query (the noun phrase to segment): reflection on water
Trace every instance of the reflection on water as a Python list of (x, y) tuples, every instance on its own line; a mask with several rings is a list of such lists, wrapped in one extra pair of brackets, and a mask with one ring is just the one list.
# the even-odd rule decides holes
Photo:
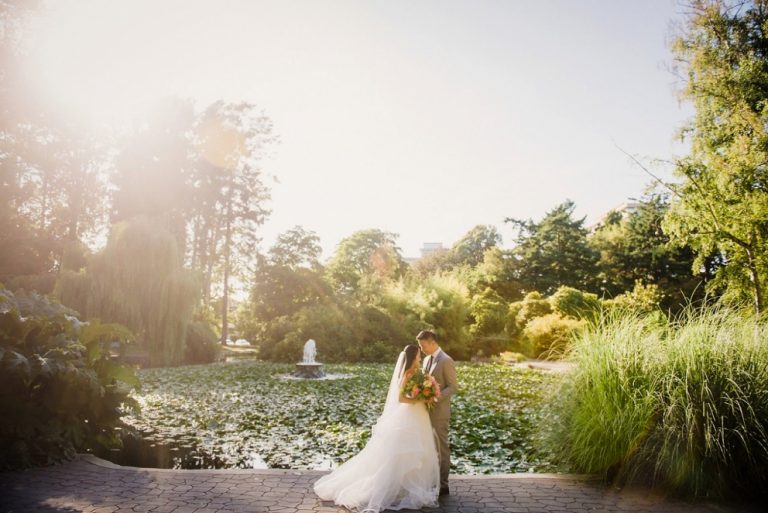
[(257, 357), (251, 354), (245, 354), (241, 355), (231, 355), (225, 356), (221, 361), (225, 363), (234, 363), (252, 361), (259, 361)]
[(304, 381), (308, 380), (315, 381), (325, 381), (343, 379), (354, 377), (354, 374), (347, 374), (337, 373), (335, 374), (329, 373), (319, 378), (312, 378), (298, 377), (291, 374), (285, 375), (280, 376), (280, 379), (287, 380), (293, 380)]
[[(102, 449), (95, 451), (95, 455), (119, 465), (126, 466), (173, 469), (216, 469), (229, 467), (224, 459), (205, 450), (188, 441), (182, 440), (172, 440), (159, 442), (150, 438), (128, 435), (123, 437), (123, 448), (110, 450)], [(267, 468), (263, 466), (250, 468)]]
[(313, 470), (330, 470), (335, 469), (337, 465), (331, 458), (327, 456), (323, 456), (321, 460), (313, 467)]
[[(288, 464), (277, 463), (270, 466), (259, 453), (253, 451), (233, 457), (215, 453), (213, 448), (209, 449), (193, 440), (183, 439), (156, 441), (151, 434), (143, 437), (133, 434), (123, 434), (123, 447), (119, 449), (100, 449), (93, 452), (96, 456), (122, 466), (170, 469), (229, 469), (233, 468), (250, 469), (267, 469), (271, 468), (288, 469), (293, 467)], [(309, 468), (313, 470), (329, 470), (335, 468), (336, 464), (330, 456), (320, 454), (318, 458)]]
[(258, 469), (265, 469), (269, 468), (267, 464), (259, 454), (255, 452), (251, 452), (248, 456), (247, 463), (247, 468)]

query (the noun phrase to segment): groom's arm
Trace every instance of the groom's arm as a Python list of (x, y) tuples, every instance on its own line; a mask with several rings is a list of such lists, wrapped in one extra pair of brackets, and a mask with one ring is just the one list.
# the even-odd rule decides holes
[(441, 390), (441, 396), (439, 400), (440, 402), (449, 398), (459, 390), (459, 387), (457, 379), (455, 364), (452, 359), (445, 359), (443, 366), (443, 374), (445, 386)]

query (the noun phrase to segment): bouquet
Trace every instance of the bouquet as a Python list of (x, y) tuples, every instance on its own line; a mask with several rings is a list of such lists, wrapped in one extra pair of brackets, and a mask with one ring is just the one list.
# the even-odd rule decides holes
[(406, 381), (401, 389), (401, 394), (407, 398), (417, 400), (424, 401), (427, 407), (431, 409), (435, 406), (440, 396), (440, 387), (435, 378), (430, 374), (425, 373), (422, 369), (417, 369)]

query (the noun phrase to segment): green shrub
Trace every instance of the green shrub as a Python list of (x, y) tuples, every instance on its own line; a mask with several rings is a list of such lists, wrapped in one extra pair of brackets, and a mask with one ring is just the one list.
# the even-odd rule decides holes
[(52, 292), (56, 284), (57, 274), (53, 272), (47, 272), (38, 274), (13, 276), (8, 279), (8, 288), (13, 291), (34, 291), (41, 294), (48, 294)]
[[(431, 276), (426, 282), (418, 286), (410, 299), (410, 306), (419, 322), (418, 329), (433, 329), (438, 335), (440, 344), (454, 359), (467, 360), (471, 357), (468, 341), (469, 340), (467, 327), (469, 319), (469, 306), (468, 289), (458, 276), (451, 274)], [(411, 333), (405, 342), (409, 343), (414, 340), (415, 333)]]
[(652, 316), (624, 313), (606, 316), (599, 325), (586, 330), (577, 341), (572, 355), (577, 368), (568, 375), (553, 405), (555, 417), (560, 419), (550, 434), (554, 446), (575, 471), (601, 474), (618, 483), (647, 483), (692, 496), (743, 497), (765, 494), (768, 485), (768, 323), (738, 312), (722, 309), (710, 309), (686, 314), (676, 325), (661, 324)]
[(561, 286), (549, 299), (554, 311), (564, 317), (570, 317), (576, 319), (584, 319), (591, 322), (597, 319), (600, 313), (601, 307), (601, 303), (596, 294), (584, 292), (577, 289), (565, 286)]
[(186, 338), (184, 363), (191, 364), (201, 364), (214, 362), (218, 358), (219, 350), (218, 338), (211, 326), (207, 321), (194, 321), (189, 324), (186, 333)]
[(573, 337), (585, 326), (585, 322), (563, 317), (557, 314), (553, 313), (532, 319), (526, 326), (523, 333), (525, 353), (534, 358), (556, 359), (562, 357), (567, 350)]
[(486, 288), (481, 294), (476, 294), (472, 299), (470, 305), (470, 313), (474, 321), (469, 328), (470, 335), (476, 338), (491, 335), (496, 335), (503, 333), (508, 310), (508, 306), (500, 296), (490, 288)]
[(527, 294), (523, 300), (511, 303), (508, 308), (504, 330), (509, 339), (508, 348), (517, 351), (527, 351), (524, 336), (524, 331), (527, 325), (532, 319), (546, 315), (552, 312), (552, 306), (548, 300), (543, 297), (541, 293), (535, 291)]
[(641, 280), (637, 280), (632, 291), (621, 294), (611, 299), (603, 301), (603, 308), (611, 312), (617, 312), (626, 311), (638, 313), (645, 313), (660, 312), (659, 307), (662, 298), (662, 294), (656, 284), (643, 284)]
[(523, 306), (522, 300), (510, 304), (508, 308), (507, 315), (505, 321), (505, 332), (509, 337), (510, 339), (515, 340), (521, 336), (524, 326), (520, 327), (517, 323), (517, 317)]
[(552, 312), (552, 307), (549, 301), (544, 298), (541, 293), (535, 291), (526, 295), (517, 314), (516, 319), (517, 326), (522, 329), (534, 318), (543, 316)]
[(505, 332), (505, 324), (509, 306), (497, 293), (490, 288), (486, 288), (482, 293), (474, 296), (470, 304), (470, 313), (474, 321), (469, 327), (469, 333), (471, 337), (470, 347), (473, 355), (478, 356), (489, 356), (497, 354), (508, 348), (511, 339)]
[(368, 362), (372, 363), (379, 362), (390, 362), (397, 357), (402, 348), (397, 347), (390, 343), (382, 341), (376, 341), (369, 343), (363, 344), (359, 346), (359, 351), (357, 361), (362, 362)]
[(134, 404), (129, 398), (130, 386), (138, 387), (139, 383), (133, 371), (116, 363), (111, 356), (113, 342), (128, 343), (133, 336), (122, 326), (97, 322), (80, 323), (71, 311), (38, 295), (15, 295), (6, 290), (0, 290), (0, 468), (14, 468), (58, 462), (73, 457), (76, 452), (97, 446), (114, 447), (121, 443), (114, 430), (121, 425), (122, 406)]
[(264, 335), (258, 342), (260, 357), (267, 360), (292, 363), (301, 360), (305, 342), (311, 338), (317, 342), (317, 360), (323, 362), (389, 362), (416, 335), (405, 332), (402, 327), (384, 312), (374, 307), (367, 306), (355, 308), (329, 304), (306, 307), (290, 316), (284, 316), (274, 320), (268, 324)]
[(340, 309), (334, 305), (323, 305), (304, 308), (292, 315), (279, 317), (268, 324), (263, 339), (258, 341), (260, 356), (267, 360), (292, 363), (302, 360), (303, 346), (308, 339), (313, 339), (318, 343), (318, 361), (331, 361), (342, 360), (339, 346), (342, 341), (348, 341), (351, 324)]

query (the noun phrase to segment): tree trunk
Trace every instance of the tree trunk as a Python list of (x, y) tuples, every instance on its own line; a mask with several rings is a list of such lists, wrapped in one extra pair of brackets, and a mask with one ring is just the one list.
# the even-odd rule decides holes
[(77, 241), (79, 237), (78, 222), (81, 216), (81, 212), (83, 210), (83, 194), (79, 186), (84, 184), (76, 184), (68, 191), (68, 211), (69, 217), (68, 228), (68, 232), (67, 236), (70, 241)]
[(230, 194), (228, 195), (226, 215), (224, 258), (223, 294), (222, 301), (222, 331), (221, 344), (225, 345), (228, 338), (228, 318), (229, 292), (228, 283), (230, 271), (231, 241), (231, 208), (232, 200), (230, 187)]
[(48, 219), (47, 216), (48, 205), (49, 195), (48, 191), (49, 187), (48, 181), (44, 172), (41, 176), (42, 176), (42, 199), (40, 221), (40, 228), (43, 230), (47, 230)]
[(189, 265), (191, 270), (196, 271), (197, 269), (197, 259), (199, 235), (199, 223), (196, 218), (192, 223), (192, 231), (191, 250), (191, 254), (189, 258)]
[(211, 287), (213, 280), (213, 274), (214, 266), (217, 262), (219, 253), (217, 248), (220, 236), (221, 228), (221, 217), (216, 210), (213, 219), (214, 224), (212, 232), (210, 228), (209, 229), (208, 250), (206, 276), (206, 283), (205, 296), (207, 299), (206, 305), (208, 305), (211, 299)]
[(198, 248), (200, 237), (200, 221), (199, 216), (195, 216), (197, 217), (193, 220), (192, 239), (191, 243), (192, 249), (192, 253), (190, 257), (190, 268), (195, 272), (198, 268)]
[(753, 285), (754, 302), (755, 312), (759, 315), (763, 312), (762, 293), (762, 288), (759, 273), (757, 267), (757, 263), (755, 260), (754, 251), (750, 248), (746, 250), (748, 258), (748, 266), (750, 273), (750, 277), (752, 281)]

